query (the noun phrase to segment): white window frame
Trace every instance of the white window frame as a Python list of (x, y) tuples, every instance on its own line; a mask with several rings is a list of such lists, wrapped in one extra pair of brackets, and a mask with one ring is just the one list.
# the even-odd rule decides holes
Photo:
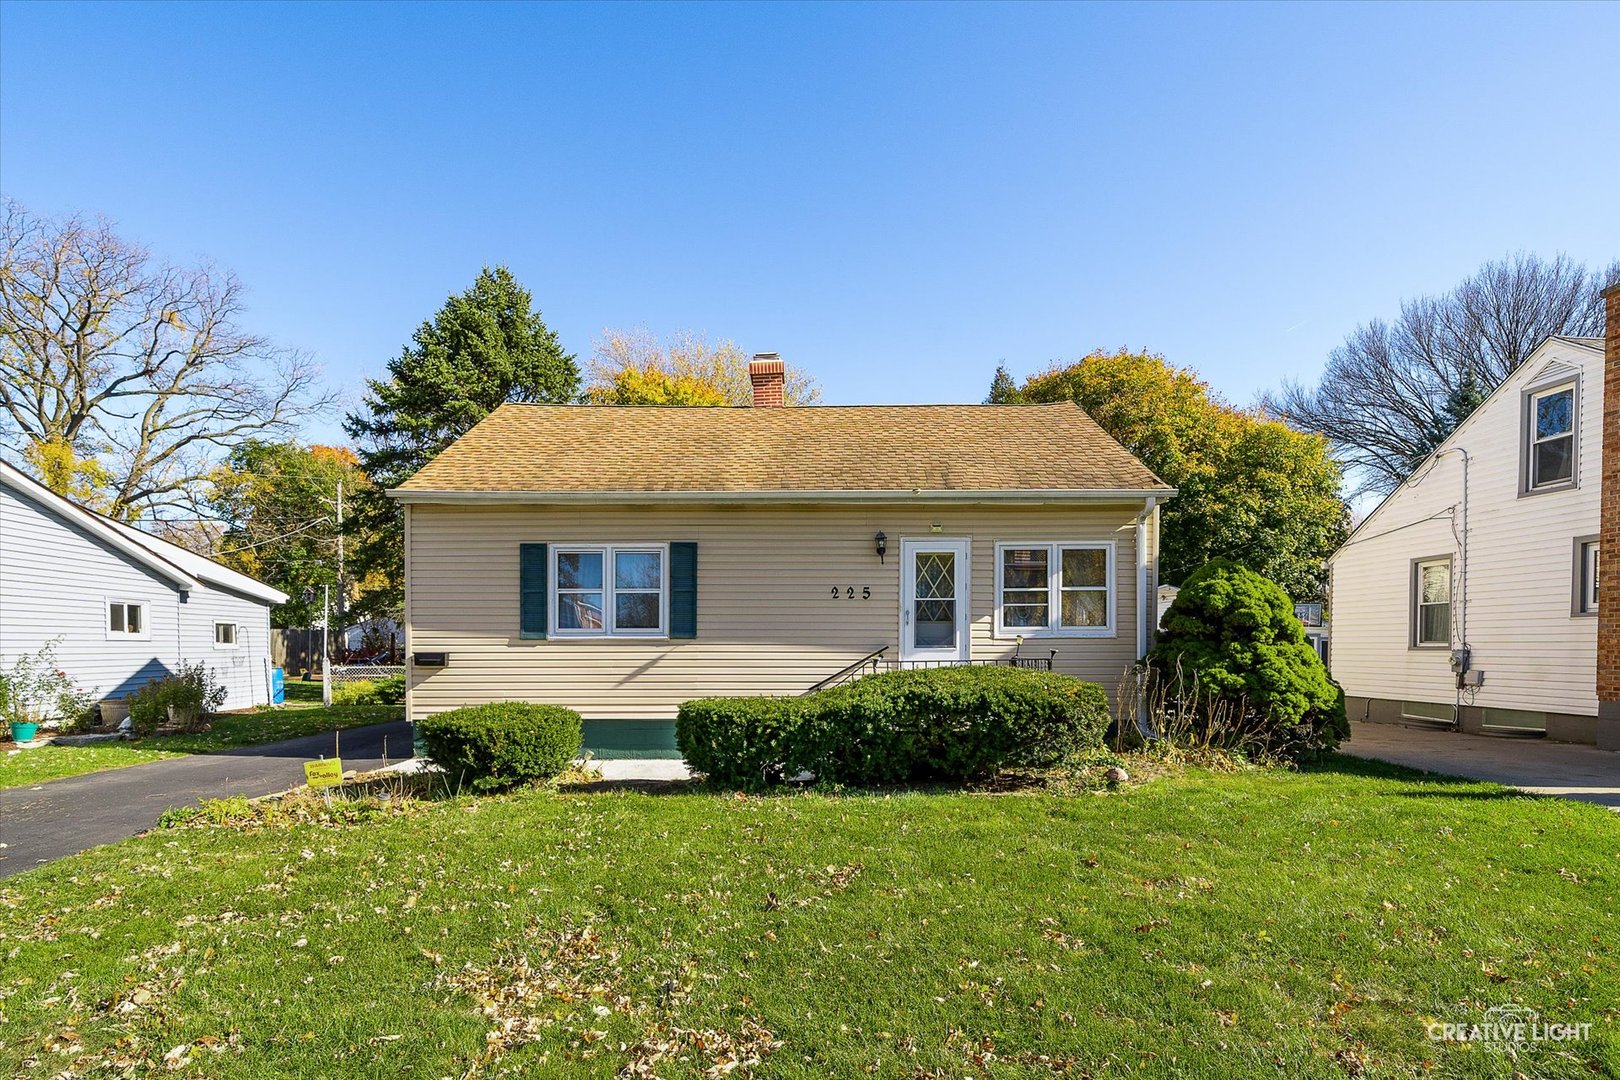
[[(994, 582), (994, 636), (999, 639), (1030, 638), (1111, 638), (1117, 636), (1116, 606), (1117, 602), (1116, 544), (1111, 541), (1049, 540), (1008, 541), (995, 543)], [(1048, 621), (1045, 627), (1006, 626), (1003, 619), (1004, 551), (1023, 550), (1045, 548), (1048, 552)], [(1107, 623), (1098, 627), (1065, 627), (1061, 626), (1062, 550), (1104, 550), (1106, 558), (1104, 590), (1106, 601)]]
[[(1414, 649), (1450, 649), (1454, 635), (1456, 586), (1455, 565), (1452, 556), (1446, 555), (1426, 557), (1412, 560), (1410, 583), (1410, 608), (1411, 628), (1409, 646)], [(1448, 613), (1446, 641), (1424, 640), (1422, 610), (1425, 606), (1438, 608), (1439, 604), (1423, 604), (1422, 599), (1422, 577), (1424, 567), (1444, 564), (1447, 568), (1448, 582), (1447, 599), (1445, 603)]]
[[(149, 640), (151, 635), (150, 618), (150, 605), (147, 600), (117, 596), (104, 596), (102, 605), (104, 618), (105, 638), (112, 641), (127, 640)], [(140, 629), (136, 633), (125, 630), (114, 630), (112, 623), (112, 608), (115, 604), (126, 608), (124, 616), (126, 628), (128, 624), (128, 608), (138, 608), (140, 612)]]
[(1598, 537), (1576, 537), (1574, 559), (1574, 601), (1571, 615), (1580, 616), (1595, 616), (1599, 610), (1598, 580), (1600, 552), (1600, 541)]
[[(237, 623), (227, 620), (215, 620), (213, 624), (214, 630), (214, 639), (213, 648), (217, 650), (233, 650), (240, 647), (240, 628)], [(231, 636), (229, 642), (221, 642), (219, 638), (220, 627), (231, 627)]]
[[(1580, 390), (1578, 378), (1530, 388), (1524, 391), (1525, 413), (1522, 448), (1522, 472), (1521, 495), (1536, 494), (1567, 489), (1576, 486), (1580, 467), (1579, 441), (1580, 429)], [(1542, 438), (1538, 437), (1536, 429), (1537, 404), (1542, 398), (1569, 392), (1571, 400), (1571, 427), (1567, 434)], [(1536, 449), (1539, 444), (1565, 438), (1570, 440), (1570, 475), (1566, 478), (1538, 482), (1536, 474)]]
[[(562, 640), (596, 640), (610, 638), (668, 639), (670, 624), (669, 543), (551, 543), (548, 550), (547, 601), (548, 606), (549, 636)], [(660, 559), (659, 627), (643, 629), (617, 629), (614, 624), (616, 612), (614, 581), (614, 559), (618, 553), (656, 553)], [(558, 624), (559, 611), (558, 560), (561, 555), (578, 553), (601, 554), (603, 561), (603, 627), (599, 629), (562, 628)], [(630, 593), (650, 592), (651, 590), (624, 590)], [(562, 590), (566, 592), (595, 590)]]

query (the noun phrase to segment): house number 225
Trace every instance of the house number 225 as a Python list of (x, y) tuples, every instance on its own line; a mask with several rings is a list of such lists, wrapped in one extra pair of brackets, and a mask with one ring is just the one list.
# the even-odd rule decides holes
[[(856, 586), (850, 586), (841, 587), (835, 586), (831, 587), (831, 598), (836, 599), (853, 599), (857, 598)], [(871, 598), (871, 590), (869, 586), (862, 586), (858, 595), (860, 599), (867, 600)]]

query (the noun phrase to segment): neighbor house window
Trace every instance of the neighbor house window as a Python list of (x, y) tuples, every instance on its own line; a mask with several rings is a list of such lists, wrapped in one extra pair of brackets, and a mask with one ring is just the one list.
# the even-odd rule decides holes
[(558, 636), (666, 636), (667, 630), (668, 593), (667, 586), (668, 547), (639, 545), (559, 546), (554, 549), (552, 604), (554, 631)]
[(229, 622), (214, 622), (214, 643), (217, 648), (234, 648), (237, 644), (237, 625)]
[(1412, 701), (1401, 701), (1401, 714), (1402, 718), (1448, 723), (1454, 723), (1456, 716), (1455, 705)]
[(1525, 732), (1545, 733), (1547, 729), (1547, 716), (1546, 712), (1484, 707), (1481, 713), (1481, 721), (1484, 728)]
[(1413, 565), (1413, 621), (1412, 644), (1416, 646), (1449, 646), (1451, 641), (1451, 613), (1452, 561), (1449, 556), (1415, 561)]
[(146, 623), (143, 603), (126, 601), (108, 601), (107, 632), (109, 637), (146, 637)]
[(1112, 590), (1114, 549), (1112, 544), (1086, 543), (1009, 543), (997, 544), (997, 568), (996, 631), (999, 636), (1107, 636), (1113, 633), (1113, 601)]
[(1580, 615), (1595, 614), (1598, 610), (1599, 566), (1600, 543), (1594, 538), (1580, 538), (1575, 541), (1575, 556), (1574, 573), (1575, 595), (1572, 613)]
[(1527, 405), (1524, 475), (1524, 489), (1529, 492), (1566, 486), (1574, 482), (1576, 462), (1576, 388), (1573, 383), (1531, 392), (1526, 395)]

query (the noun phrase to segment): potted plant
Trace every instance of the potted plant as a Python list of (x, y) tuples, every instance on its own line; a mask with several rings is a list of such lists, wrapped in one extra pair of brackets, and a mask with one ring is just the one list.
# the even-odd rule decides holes
[(160, 679), (150, 681), (129, 697), (129, 714), (135, 734), (142, 737), (152, 734), (162, 725), (185, 731), (197, 730), (203, 718), (217, 710), (224, 702), (227, 692), (204, 663), (181, 664), (177, 671)]
[(35, 653), (20, 656), (7, 672), (0, 673), (0, 713), (9, 725), (11, 738), (18, 743), (35, 741), (41, 722), (51, 719), (73, 721), (88, 712), (91, 694), (79, 688), (65, 672), (56, 666), (55, 655), (57, 639), (48, 642)]
[(102, 728), (115, 728), (129, 716), (129, 701), (124, 698), (107, 698), (99, 702), (99, 712)]

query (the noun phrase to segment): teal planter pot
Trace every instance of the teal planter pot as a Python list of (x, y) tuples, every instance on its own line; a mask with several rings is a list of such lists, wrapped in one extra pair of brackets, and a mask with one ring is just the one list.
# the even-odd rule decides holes
[(12, 722), (10, 726), (11, 735), (14, 742), (20, 743), (33, 741), (37, 737), (38, 723), (32, 723)]

